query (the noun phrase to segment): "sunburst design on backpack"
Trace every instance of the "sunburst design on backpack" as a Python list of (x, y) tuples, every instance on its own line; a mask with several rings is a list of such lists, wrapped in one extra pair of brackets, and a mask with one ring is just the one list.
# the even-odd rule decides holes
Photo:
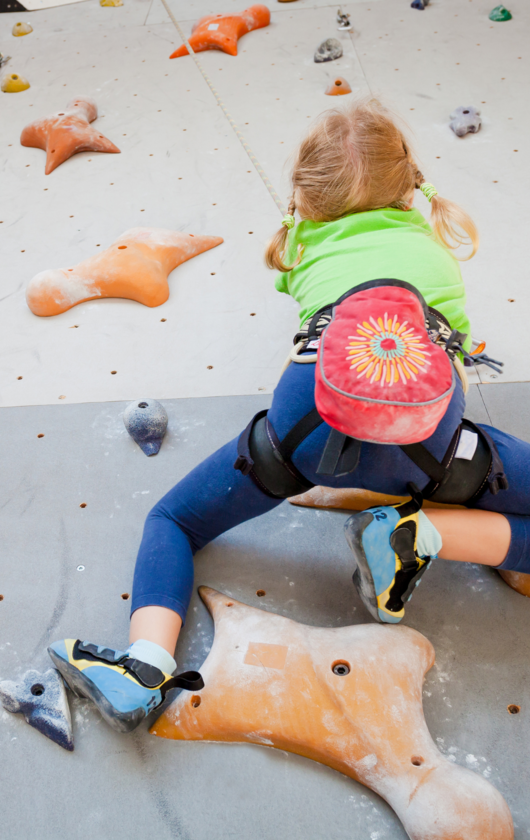
[(425, 373), (430, 363), (427, 357), (431, 355), (426, 349), (427, 345), (423, 341), (421, 336), (410, 326), (407, 330), (408, 320), (400, 325), (396, 315), (392, 318), (385, 313), (384, 318), (370, 318), (370, 323), (364, 321), (357, 326), (357, 335), (349, 336), (350, 341), (346, 348), (349, 352), (346, 358), (350, 363), (350, 369), (357, 371), (357, 378), (367, 377), (371, 384), (379, 382), (382, 387), (386, 385), (391, 386), (401, 381), (406, 385), (409, 380), (417, 381), (417, 374)]

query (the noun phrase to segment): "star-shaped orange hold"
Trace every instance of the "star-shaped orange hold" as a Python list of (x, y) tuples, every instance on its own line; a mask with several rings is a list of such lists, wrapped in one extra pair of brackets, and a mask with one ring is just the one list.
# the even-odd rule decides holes
[(57, 315), (84, 301), (109, 297), (131, 299), (150, 307), (159, 306), (169, 298), (168, 274), (178, 266), (189, 259), (222, 243), (222, 237), (206, 236), (196, 236), (171, 230), (139, 227), (125, 232), (106, 250), (68, 269), (46, 270), (34, 276), (28, 285), (26, 296), (28, 306), (33, 313), (40, 316)]
[(77, 152), (86, 151), (113, 153), (120, 153), (120, 149), (90, 125), (98, 116), (97, 105), (91, 97), (79, 97), (70, 101), (64, 111), (53, 116), (34, 121), (23, 129), (20, 140), (23, 146), (39, 148), (47, 152), (45, 175), (49, 174), (61, 164)]
[[(194, 52), (199, 52), (214, 49), (221, 50), (233, 56), (237, 56), (237, 42), (240, 37), (253, 30), (267, 26), (270, 22), (270, 10), (261, 3), (250, 7), (239, 14), (225, 15), (210, 15), (200, 19), (193, 29), (189, 42)], [(180, 57), (188, 54), (187, 45), (183, 45), (171, 54), (170, 58)]]

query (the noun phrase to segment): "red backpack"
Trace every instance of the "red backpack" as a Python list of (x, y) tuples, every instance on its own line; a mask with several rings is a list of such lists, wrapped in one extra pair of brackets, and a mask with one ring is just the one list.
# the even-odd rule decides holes
[(357, 440), (378, 443), (404, 445), (423, 441), (432, 435), (448, 407), (455, 385), (455, 372), (446, 351), (429, 339), (426, 327), (427, 307), (420, 293), (410, 284), (396, 280), (375, 280), (358, 286), (345, 294), (334, 304), (330, 323), (322, 333), (317, 357), (315, 395), (316, 407), (323, 420), (341, 433)]

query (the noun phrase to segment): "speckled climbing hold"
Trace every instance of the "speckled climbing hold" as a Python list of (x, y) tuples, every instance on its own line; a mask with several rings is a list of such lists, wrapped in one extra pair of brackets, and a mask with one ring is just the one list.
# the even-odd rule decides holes
[(342, 44), (336, 38), (330, 38), (323, 42), (322, 42), (316, 51), (314, 57), (314, 61), (317, 63), (321, 63), (326, 62), (340, 58), (343, 54)]
[(22, 22), (17, 22), (13, 27), (12, 31), (12, 35), (16, 37), (20, 37), (29, 34), (33, 32), (33, 28), (30, 23)]
[(12, 73), (4, 76), (0, 85), (2, 92), (12, 93), (15, 92), (20, 92), (30, 88), (30, 84), (26, 78), (16, 73)]
[(512, 16), (511, 12), (507, 9), (502, 5), (497, 6), (490, 12), (489, 17), (490, 20), (496, 22), (502, 22), (511, 20)]
[(205, 586), (198, 590), (214, 619), (215, 631), (213, 644), (201, 669), (205, 685), (199, 696), (181, 693), (151, 727), (151, 733), (168, 739), (254, 743), (284, 750), (318, 761), (369, 787), (383, 797), (394, 810), (412, 840), (513, 840), (513, 823), (508, 806), (499, 792), (481, 775), (452, 762), (439, 751), (428, 730), (422, 707), (422, 686), (425, 673), (434, 665), (435, 655), (430, 641), (411, 627), (372, 624), (327, 628), (304, 625), (283, 616), (248, 606)]
[(482, 123), (480, 116), (480, 111), (472, 106), (460, 106), (453, 111), (450, 116), (451, 120), (450, 127), (458, 137), (464, 136), (468, 133), (475, 133), (480, 130)]
[(414, 0), (411, 4), (411, 8), (417, 9), (420, 10), (424, 10), (426, 5), (428, 5), (429, 1), (430, 0)]
[[(238, 14), (224, 15), (220, 14), (203, 17), (194, 25), (191, 36), (188, 40), (194, 52), (199, 52), (212, 49), (221, 50), (236, 57), (238, 39), (249, 32), (270, 25), (270, 10), (262, 4), (252, 6)], [(171, 54), (169, 58), (174, 58), (188, 55), (188, 50), (185, 43)]]
[(27, 723), (68, 751), (73, 751), (74, 746), (70, 712), (65, 685), (58, 671), (52, 668), (43, 673), (33, 670), (27, 671), (19, 682), (9, 681), (0, 682), (0, 701), (7, 712), (23, 714)]
[(139, 227), (126, 231), (107, 249), (70, 268), (43, 271), (31, 279), (26, 292), (26, 300), (29, 308), (35, 315), (50, 316), (59, 314), (84, 301), (109, 297), (130, 299), (151, 307), (159, 306), (169, 298), (168, 275), (180, 264), (222, 243), (223, 239), (219, 237), (197, 235), (164, 229)]
[(140, 447), (147, 456), (156, 455), (159, 451), (168, 426), (168, 415), (163, 405), (155, 399), (142, 399), (131, 403), (126, 407), (123, 417), (125, 427), (130, 435)]
[(347, 80), (342, 77), (337, 77), (331, 82), (325, 91), (325, 95), (344, 95), (348, 94), (352, 92), (351, 88)]
[(90, 124), (98, 117), (97, 104), (91, 97), (81, 96), (70, 101), (64, 111), (49, 117), (36, 120), (23, 129), (20, 140), (21, 145), (46, 150), (45, 175), (49, 174), (77, 152), (90, 151), (118, 154), (121, 150)]

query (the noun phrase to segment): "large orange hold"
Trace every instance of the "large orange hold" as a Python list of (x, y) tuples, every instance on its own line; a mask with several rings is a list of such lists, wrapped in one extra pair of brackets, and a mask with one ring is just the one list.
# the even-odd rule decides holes
[(27, 304), (33, 313), (40, 316), (57, 315), (84, 301), (109, 297), (131, 299), (150, 307), (160, 306), (169, 298), (168, 274), (178, 266), (193, 257), (222, 243), (222, 237), (200, 236), (163, 229), (149, 228), (133, 228), (123, 234), (106, 250), (70, 268), (43, 271), (31, 279), (26, 292)]
[[(189, 42), (194, 52), (199, 52), (214, 49), (221, 50), (236, 57), (238, 39), (249, 32), (267, 26), (270, 22), (270, 10), (264, 5), (258, 4), (250, 7), (239, 14), (225, 15), (210, 15), (200, 19), (193, 29)], [(180, 57), (188, 54), (187, 45), (183, 45), (171, 54), (170, 58)]]
[[(405, 502), (408, 497), (396, 496), (358, 488), (336, 488), (317, 485), (305, 493), (288, 498), (292, 505), (321, 509), (358, 510), (364, 510), (370, 507), (396, 505)], [(463, 506), (437, 503), (426, 500), (422, 503), (424, 508), (453, 509), (464, 509)]]
[(513, 571), (500, 569), (499, 573), (505, 582), (513, 589), (526, 597), (530, 597), (530, 574), (521, 573)]
[(39, 148), (47, 152), (45, 174), (47, 175), (77, 152), (90, 151), (112, 153), (120, 153), (120, 149), (89, 124), (97, 118), (97, 105), (91, 97), (79, 97), (70, 101), (64, 111), (53, 116), (34, 121), (23, 129), (20, 140), (23, 146)]
[(434, 651), (428, 639), (410, 628), (375, 624), (335, 628), (312, 627), (247, 606), (204, 586), (199, 591), (215, 620), (214, 644), (201, 670), (206, 687), (198, 694), (181, 693), (150, 729), (151, 733), (168, 739), (237, 742), (250, 742), (293, 752), (321, 762), (373, 789), (392, 806), (412, 840), (513, 840), (513, 821), (504, 798), (484, 777), (448, 761), (437, 749), (427, 728), (422, 709), (422, 687), (424, 675), (434, 663)]

